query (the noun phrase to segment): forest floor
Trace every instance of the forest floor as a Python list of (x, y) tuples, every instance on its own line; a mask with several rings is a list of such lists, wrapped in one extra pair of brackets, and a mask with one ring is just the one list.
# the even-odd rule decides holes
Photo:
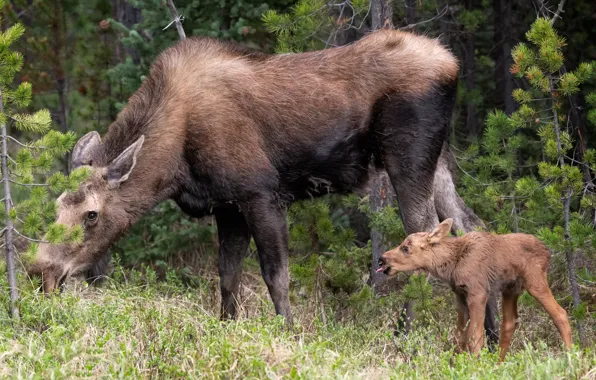
[(596, 379), (596, 351), (593, 347), (566, 353), (561, 350), (557, 332), (545, 313), (537, 308), (521, 306), (520, 312), (523, 322), (513, 341), (512, 350), (505, 363), (499, 365), (496, 354), (485, 351), (477, 358), (454, 354), (450, 341), (453, 335), (455, 318), (448, 294), (438, 297), (437, 306), (407, 338), (393, 336), (392, 314), (382, 302), (347, 315), (331, 307), (327, 308), (325, 326), (321, 323), (311, 298), (294, 295), (292, 300), (296, 327), (291, 332), (284, 329), (281, 318), (273, 316), (273, 308), (261, 279), (254, 268), (248, 270), (243, 279), (243, 304), (239, 321), (220, 322), (217, 276), (205, 277), (191, 287), (185, 286), (171, 273), (164, 282), (156, 279), (155, 272), (141, 272), (118, 269), (101, 287), (82, 287), (68, 290), (58, 297), (45, 297), (36, 292), (24, 290), (21, 305), (22, 321), (12, 326), (4, 310), (0, 316), (0, 378), (7, 378), (297, 378), (350, 378), (383, 379), (387, 378), (514, 379)]

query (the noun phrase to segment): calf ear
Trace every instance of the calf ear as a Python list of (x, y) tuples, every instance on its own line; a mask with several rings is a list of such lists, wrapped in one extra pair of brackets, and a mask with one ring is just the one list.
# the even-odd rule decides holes
[(107, 175), (108, 184), (109, 188), (116, 188), (123, 182), (127, 180), (136, 163), (137, 156), (144, 142), (144, 135), (143, 135), (127, 148), (108, 166)]
[(431, 244), (437, 244), (443, 238), (448, 236), (451, 230), (453, 222), (453, 218), (448, 218), (439, 224), (429, 235), (429, 239)]
[(80, 138), (73, 149), (71, 157), (71, 163), (72, 169), (82, 166), (91, 165), (94, 153), (101, 144), (101, 138), (98, 132), (93, 131), (86, 134)]

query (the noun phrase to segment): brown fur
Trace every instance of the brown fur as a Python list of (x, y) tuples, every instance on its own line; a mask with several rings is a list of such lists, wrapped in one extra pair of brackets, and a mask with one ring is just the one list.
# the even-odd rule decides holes
[(552, 295), (547, 280), (547, 271), (550, 259), (550, 253), (544, 244), (534, 236), (526, 234), (519, 234), (496, 235), (484, 232), (470, 232), (461, 237), (447, 237), (453, 223), (452, 219), (446, 219), (435, 230), (429, 233), (422, 232), (409, 235), (400, 246), (383, 254), (380, 261), (383, 269), (389, 276), (401, 271), (423, 270), (448, 283), (456, 294), (458, 302), (458, 343), (461, 350), (467, 346), (471, 352), (478, 353), (483, 344), (482, 327), (486, 302), (491, 291), (501, 291), (503, 298), (503, 317), (500, 336), (501, 360), (505, 358), (518, 319), (517, 308), (517, 301), (524, 288), (541, 303), (552, 318), (560, 333), (567, 349), (572, 345), (571, 330), (566, 311), (560, 307)]

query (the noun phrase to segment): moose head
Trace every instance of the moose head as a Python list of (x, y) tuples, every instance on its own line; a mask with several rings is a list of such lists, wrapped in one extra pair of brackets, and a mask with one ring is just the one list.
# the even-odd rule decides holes
[(49, 243), (41, 243), (35, 260), (28, 268), (29, 275), (41, 275), (44, 292), (48, 293), (60, 286), (67, 277), (81, 275), (102, 259), (110, 245), (132, 224), (129, 207), (131, 200), (127, 193), (123, 194), (121, 189), (126, 183), (135, 167), (139, 153), (143, 146), (144, 136), (142, 135), (126, 148), (114, 159), (107, 163), (100, 136), (97, 132), (91, 132), (79, 139), (73, 150), (71, 159), (72, 169), (87, 166), (91, 171), (89, 177), (81, 184), (76, 192), (64, 192), (57, 200), (57, 222), (71, 228), (78, 225), (83, 226), (84, 238), (81, 243), (67, 243), (54, 245)]

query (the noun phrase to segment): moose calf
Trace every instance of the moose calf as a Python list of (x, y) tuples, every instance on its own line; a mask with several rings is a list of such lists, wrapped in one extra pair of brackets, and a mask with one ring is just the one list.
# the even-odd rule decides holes
[(485, 317), (485, 308), (490, 291), (501, 291), (503, 316), (499, 341), (501, 349), (501, 360), (505, 358), (518, 319), (517, 302), (525, 287), (532, 296), (540, 302), (552, 318), (568, 350), (572, 343), (572, 334), (566, 311), (555, 300), (550, 290), (547, 280), (547, 270), (550, 259), (550, 253), (543, 243), (533, 235), (521, 234), (496, 235), (484, 232), (471, 232), (461, 237), (448, 237), (453, 223), (453, 219), (446, 219), (431, 232), (420, 232), (409, 235), (400, 246), (383, 254), (379, 261), (380, 270), (390, 276), (402, 271), (423, 270), (448, 283), (456, 295), (458, 310), (457, 337), (459, 349), (463, 350), (467, 347), (469, 351), (476, 354), (481, 350), (484, 341), (482, 328)]

